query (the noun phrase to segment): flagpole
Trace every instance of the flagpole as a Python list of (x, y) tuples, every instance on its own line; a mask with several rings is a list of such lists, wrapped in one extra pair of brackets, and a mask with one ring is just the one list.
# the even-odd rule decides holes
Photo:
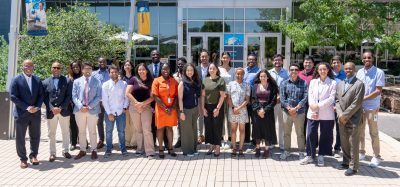
[(126, 59), (127, 60), (131, 60), (131, 53), (132, 47), (131, 45), (132, 37), (134, 30), (134, 17), (136, 10), (136, 4), (135, 6), (136, 0), (130, 0), (131, 2), (130, 12), (129, 23), (128, 37), (127, 42)]
[[(11, 83), (12, 78), (16, 75), (18, 62), (19, 36), (20, 25), (21, 11), (21, 0), (12, 0), (11, 9), (10, 23), (9, 42), (8, 65), (8, 74), (6, 88), (8, 92), (10, 92), (9, 88)], [(8, 138), (13, 138), (14, 136), (14, 122), (12, 113), (14, 109), (14, 105), (10, 100), (9, 122), (8, 134)]]

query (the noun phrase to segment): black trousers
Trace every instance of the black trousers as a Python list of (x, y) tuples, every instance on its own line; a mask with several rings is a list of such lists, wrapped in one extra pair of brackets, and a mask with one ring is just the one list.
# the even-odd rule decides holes
[(217, 106), (217, 104), (205, 104), (205, 108), (207, 111), (208, 116), (204, 117), (205, 137), (205, 143), (208, 143), (212, 145), (221, 145), (221, 140), (223, 124), (224, 116), (224, 111), (222, 107), (220, 111), (219, 110), (219, 115), (216, 117), (213, 116), (213, 112), (214, 110)]
[(335, 120), (336, 136), (334, 148), (335, 151), (340, 151), (341, 149), (340, 134), (339, 124), (338, 121), (337, 113), (335, 111)]
[(72, 114), (70, 116), (70, 135), (71, 145), (77, 146), (76, 145), (78, 142), (78, 134), (79, 132), (75, 118), (75, 116), (76, 115)]
[(104, 142), (105, 138), (104, 121), (104, 116), (105, 110), (101, 101), (100, 104), (101, 111), (98, 115), (98, 120), (97, 124), (99, 139), (100, 141)]
[(28, 159), (25, 144), (25, 138), (27, 129), (29, 128), (30, 146), (30, 151), (29, 158), (36, 157), (37, 157), (38, 153), (41, 131), (41, 113), (39, 110), (38, 112), (21, 117), (15, 118), (16, 130), (16, 147), (17, 153), (21, 161), (27, 161)]
[(252, 135), (251, 137), (251, 130), (252, 118), (251, 116), (253, 115), (253, 111), (251, 105), (247, 105), (247, 110), (249, 118), (249, 123), (246, 123), (245, 126), (245, 137), (244, 142), (246, 143), (250, 143)]

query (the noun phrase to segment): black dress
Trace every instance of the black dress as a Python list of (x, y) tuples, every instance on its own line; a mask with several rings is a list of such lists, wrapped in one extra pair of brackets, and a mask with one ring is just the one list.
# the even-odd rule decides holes
[[(263, 91), (259, 89), (259, 84), (255, 84), (252, 89), (251, 98), (251, 104), (253, 112), (253, 138), (259, 140), (264, 139), (267, 145), (272, 145), (277, 144), (277, 139), (275, 126), (274, 111), (274, 106), (276, 105), (277, 95), (277, 90), (272, 90), (270, 85), (268, 85), (267, 89)], [(259, 116), (257, 111), (261, 109), (262, 107), (265, 112), (264, 119)]]

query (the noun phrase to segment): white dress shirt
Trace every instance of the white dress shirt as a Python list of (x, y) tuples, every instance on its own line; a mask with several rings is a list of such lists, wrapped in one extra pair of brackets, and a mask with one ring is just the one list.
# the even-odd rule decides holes
[(129, 103), (127, 97), (125, 96), (125, 92), (127, 85), (125, 81), (119, 80), (116, 83), (111, 79), (107, 81), (102, 85), (102, 102), (107, 115), (111, 114), (116, 115), (121, 115), (123, 111), (124, 108), (127, 108)]
[[(321, 81), (320, 78), (311, 80), (310, 85), (308, 91), (308, 102), (310, 106), (314, 104), (318, 104), (319, 109), (317, 111), (313, 111), (310, 107), (308, 111), (307, 116), (308, 119), (319, 120), (333, 120), (335, 119), (334, 110), (334, 106), (336, 90), (336, 81), (331, 79), (328, 77), (324, 80), (326, 81)], [(311, 114), (315, 112), (318, 112), (318, 119), (313, 119)]]

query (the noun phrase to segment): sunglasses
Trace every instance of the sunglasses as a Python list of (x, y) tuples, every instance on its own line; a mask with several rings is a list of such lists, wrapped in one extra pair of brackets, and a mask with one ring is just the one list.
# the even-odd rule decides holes
[(298, 69), (291, 69), (289, 70), (293, 72), (296, 71), (296, 72), (300, 70)]
[(58, 70), (62, 68), (60, 67), (51, 67), (54, 69), (58, 69)]

